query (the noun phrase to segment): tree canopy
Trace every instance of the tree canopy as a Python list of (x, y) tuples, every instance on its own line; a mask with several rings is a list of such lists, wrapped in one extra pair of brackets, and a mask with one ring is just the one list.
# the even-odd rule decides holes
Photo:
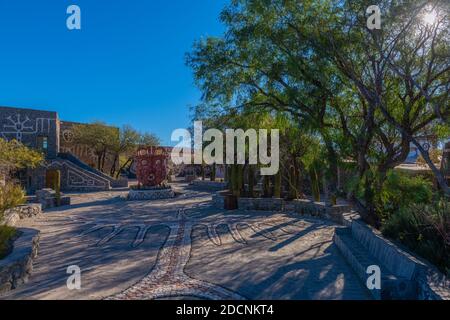
[[(302, 0), (234, 0), (222, 11), (221, 18), (227, 29), (223, 37), (209, 37), (196, 42), (192, 51), (187, 56), (187, 63), (193, 70), (197, 84), (203, 93), (202, 111), (223, 115), (251, 111), (282, 113), (320, 139), (333, 176), (337, 176), (335, 163), (341, 158), (356, 162), (360, 185), (364, 187), (364, 197), (355, 199), (366, 214), (376, 220), (375, 204), (388, 172), (406, 160), (412, 143), (416, 146), (433, 172), (442, 190), (450, 196), (450, 191), (445, 179), (417, 138), (422, 135), (448, 132), (450, 125), (449, 91), (450, 77), (449, 8), (444, 1), (398, 1), (386, 0), (377, 2), (383, 14), (381, 30), (368, 30), (367, 25), (368, 16), (366, 9), (373, 3), (365, 0)], [(422, 17), (430, 12), (434, 13), (434, 21), (428, 21)]]

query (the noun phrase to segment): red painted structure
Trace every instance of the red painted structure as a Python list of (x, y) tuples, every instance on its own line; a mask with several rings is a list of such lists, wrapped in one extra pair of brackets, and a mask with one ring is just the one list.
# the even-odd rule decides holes
[(161, 147), (146, 147), (138, 150), (135, 158), (136, 164), (136, 173), (139, 185), (146, 187), (151, 187), (160, 185), (166, 179), (167, 175), (167, 169), (169, 154), (165, 148)]

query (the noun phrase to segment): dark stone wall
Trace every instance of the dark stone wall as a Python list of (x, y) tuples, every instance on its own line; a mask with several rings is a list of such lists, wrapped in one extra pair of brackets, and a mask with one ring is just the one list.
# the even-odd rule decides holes
[(46, 153), (47, 160), (56, 158), (59, 151), (60, 139), (60, 132), (58, 116), (56, 112), (27, 109), (4, 107), (0, 107), (0, 137), (9, 140), (15, 139), (32, 148), (38, 149), (38, 141), (44, 137), (48, 138), (48, 147)]

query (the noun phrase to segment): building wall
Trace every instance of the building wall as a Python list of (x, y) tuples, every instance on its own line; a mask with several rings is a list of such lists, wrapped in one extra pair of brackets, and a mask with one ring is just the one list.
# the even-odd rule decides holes
[(47, 147), (46, 156), (48, 159), (52, 159), (56, 158), (59, 151), (60, 140), (59, 138), (60, 132), (58, 116), (56, 112), (27, 109), (12, 108), (6, 107), (0, 107), (0, 137), (9, 140), (15, 139), (32, 148), (39, 149), (38, 142), (45, 138), (47, 139)]
[[(59, 152), (71, 153), (87, 164), (95, 168), (97, 163), (97, 158), (91, 149), (84, 145), (78, 145), (74, 143), (72, 129), (77, 123), (59, 121), (57, 112), (7, 107), (0, 107), (0, 138), (8, 140), (16, 140), (31, 148), (45, 151), (46, 155), (46, 162), (38, 168), (21, 170), (15, 173), (15, 177), (29, 194), (46, 187), (46, 171), (57, 169), (61, 171), (61, 187), (63, 191), (80, 191), (109, 190), (110, 182), (106, 179), (101, 177), (58, 157)], [(110, 171), (114, 163), (114, 154), (108, 154), (105, 163), (105, 170)], [(43, 138), (46, 138), (46, 149), (42, 150)], [(0, 174), (0, 183), (3, 183), (4, 176)], [(117, 160), (116, 169), (120, 165)], [(119, 129), (116, 134), (119, 135)]]

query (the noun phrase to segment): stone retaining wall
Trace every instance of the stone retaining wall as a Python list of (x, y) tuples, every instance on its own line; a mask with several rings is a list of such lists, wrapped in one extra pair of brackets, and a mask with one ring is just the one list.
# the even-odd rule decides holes
[(166, 188), (166, 189), (144, 190), (139, 190), (131, 189), (128, 194), (127, 199), (129, 201), (152, 200), (168, 199), (173, 198), (176, 196), (174, 190), (171, 188)]
[(27, 204), (23, 205), (10, 209), (6, 210), (4, 214), (4, 218), (1, 224), (11, 226), (15, 226), (19, 220), (36, 216), (42, 213), (42, 205), (39, 203), (33, 203), (31, 204)]
[(18, 229), (20, 236), (14, 243), (12, 252), (6, 257), (0, 261), (0, 293), (4, 293), (16, 288), (22, 284), (26, 283), (33, 269), (33, 262), (37, 255), (39, 246), (40, 233), (38, 230), (30, 229)]
[(215, 191), (224, 190), (228, 187), (228, 183), (227, 182), (223, 182), (206, 180), (194, 180), (190, 182), (191, 185), (197, 188), (204, 190)]
[[(344, 219), (343, 214), (351, 211), (351, 207), (348, 205), (343, 205), (329, 206), (321, 202), (315, 202), (304, 199), (289, 201), (277, 198), (238, 198), (238, 208), (244, 210), (252, 210), (296, 212), (305, 215), (328, 219), (340, 224), (344, 224)], [(212, 199), (214, 207), (224, 209), (225, 195), (223, 191), (213, 194)]]
[(450, 300), (450, 281), (432, 265), (413, 255), (392, 242), (383, 237), (380, 232), (360, 221), (353, 221), (352, 226), (352, 236), (367, 249), (369, 253), (380, 261), (383, 265), (397, 276), (416, 281), (418, 287), (417, 298), (420, 300)]
[[(397, 276), (417, 282), (417, 299), (422, 300), (450, 300), (450, 281), (432, 265), (409, 253), (402, 249), (397, 245), (386, 239), (382, 236), (380, 232), (367, 225), (361, 221), (358, 213), (352, 210), (351, 206), (345, 205), (328, 206), (324, 203), (303, 199), (291, 201), (285, 201), (284, 199), (264, 198), (240, 198), (238, 201), (238, 207), (243, 210), (256, 210), (273, 211), (296, 212), (303, 215), (312, 216), (332, 221), (351, 228), (351, 233), (355, 241), (364, 246), (368, 253), (377, 259), (390, 271)], [(224, 209), (225, 197), (225, 191), (214, 193), (212, 197), (213, 206), (220, 209)]]

